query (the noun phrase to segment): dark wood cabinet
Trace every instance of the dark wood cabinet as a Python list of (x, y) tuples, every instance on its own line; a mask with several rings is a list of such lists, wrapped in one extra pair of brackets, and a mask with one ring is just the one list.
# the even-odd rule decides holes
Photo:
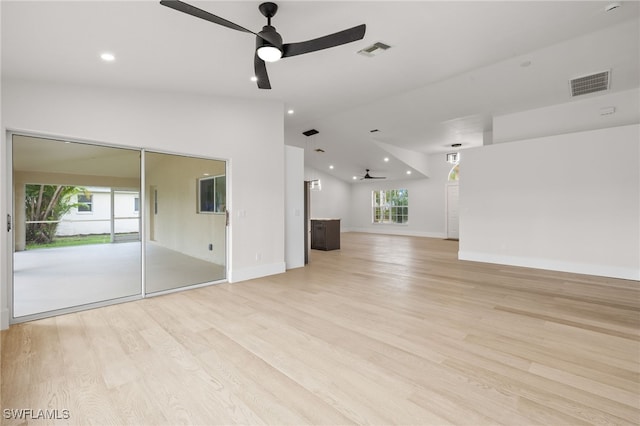
[(340, 219), (311, 219), (311, 248), (319, 250), (331, 250), (340, 249)]

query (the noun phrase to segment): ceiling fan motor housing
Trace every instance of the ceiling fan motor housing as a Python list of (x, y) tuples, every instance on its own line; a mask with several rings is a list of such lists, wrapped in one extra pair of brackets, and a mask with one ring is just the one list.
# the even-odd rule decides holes
[(282, 53), (283, 47), (282, 49), (283, 44), (281, 35), (276, 31), (275, 27), (267, 25), (258, 33), (258, 37), (256, 37), (256, 50), (262, 47), (268, 46), (272, 46), (278, 48)]

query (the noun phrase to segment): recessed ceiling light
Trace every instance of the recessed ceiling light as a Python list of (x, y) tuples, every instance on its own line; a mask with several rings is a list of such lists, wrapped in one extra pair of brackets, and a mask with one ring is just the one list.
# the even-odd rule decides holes
[(290, 109), (286, 112), (290, 115), (294, 114), (294, 110), (292, 109)]
[(250, 79), (250, 81), (255, 82), (257, 82), (258, 78), (256, 76), (252, 76)]
[(353, 176), (352, 178), (353, 180), (357, 180), (357, 176)]
[(329, 166), (330, 169), (334, 169), (334, 166), (332, 165)]
[(389, 162), (389, 158), (387, 157), (385, 157), (384, 160), (384, 162)]
[(115, 56), (111, 53), (105, 52), (100, 55), (100, 57), (103, 61), (110, 62), (111, 62), (115, 60)]
[(407, 170), (406, 174), (409, 175), (412, 173), (411, 170)]

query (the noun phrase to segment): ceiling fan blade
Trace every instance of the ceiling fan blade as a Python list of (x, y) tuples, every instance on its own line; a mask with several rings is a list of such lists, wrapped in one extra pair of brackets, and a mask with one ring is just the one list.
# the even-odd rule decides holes
[(255, 34), (254, 32), (247, 29), (225, 19), (217, 16), (191, 5), (178, 0), (161, 0), (160, 4), (181, 12), (203, 19), (234, 30)]
[(265, 61), (258, 57), (257, 52), (254, 55), (254, 70), (257, 81), (258, 88), (263, 89), (271, 89), (269, 78), (267, 73)]
[(362, 39), (364, 37), (367, 25), (363, 24), (358, 26), (332, 34), (303, 42), (283, 44), (283, 57), (289, 57), (321, 50), (345, 44)]

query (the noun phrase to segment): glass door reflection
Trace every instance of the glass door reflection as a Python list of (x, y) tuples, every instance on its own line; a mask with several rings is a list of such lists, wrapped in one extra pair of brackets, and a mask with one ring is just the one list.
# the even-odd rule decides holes
[(140, 151), (18, 135), (12, 135), (12, 163), (14, 222), (13, 273), (13, 317), (18, 318), (44, 315), (51, 312), (73, 309), (83, 306), (141, 294), (141, 267), (140, 218), (135, 211), (135, 199), (140, 190)]
[(181, 156), (147, 151), (145, 155), (145, 215), (146, 219), (145, 264), (145, 293), (156, 293), (193, 285), (224, 280), (226, 276), (226, 165), (224, 161)]

